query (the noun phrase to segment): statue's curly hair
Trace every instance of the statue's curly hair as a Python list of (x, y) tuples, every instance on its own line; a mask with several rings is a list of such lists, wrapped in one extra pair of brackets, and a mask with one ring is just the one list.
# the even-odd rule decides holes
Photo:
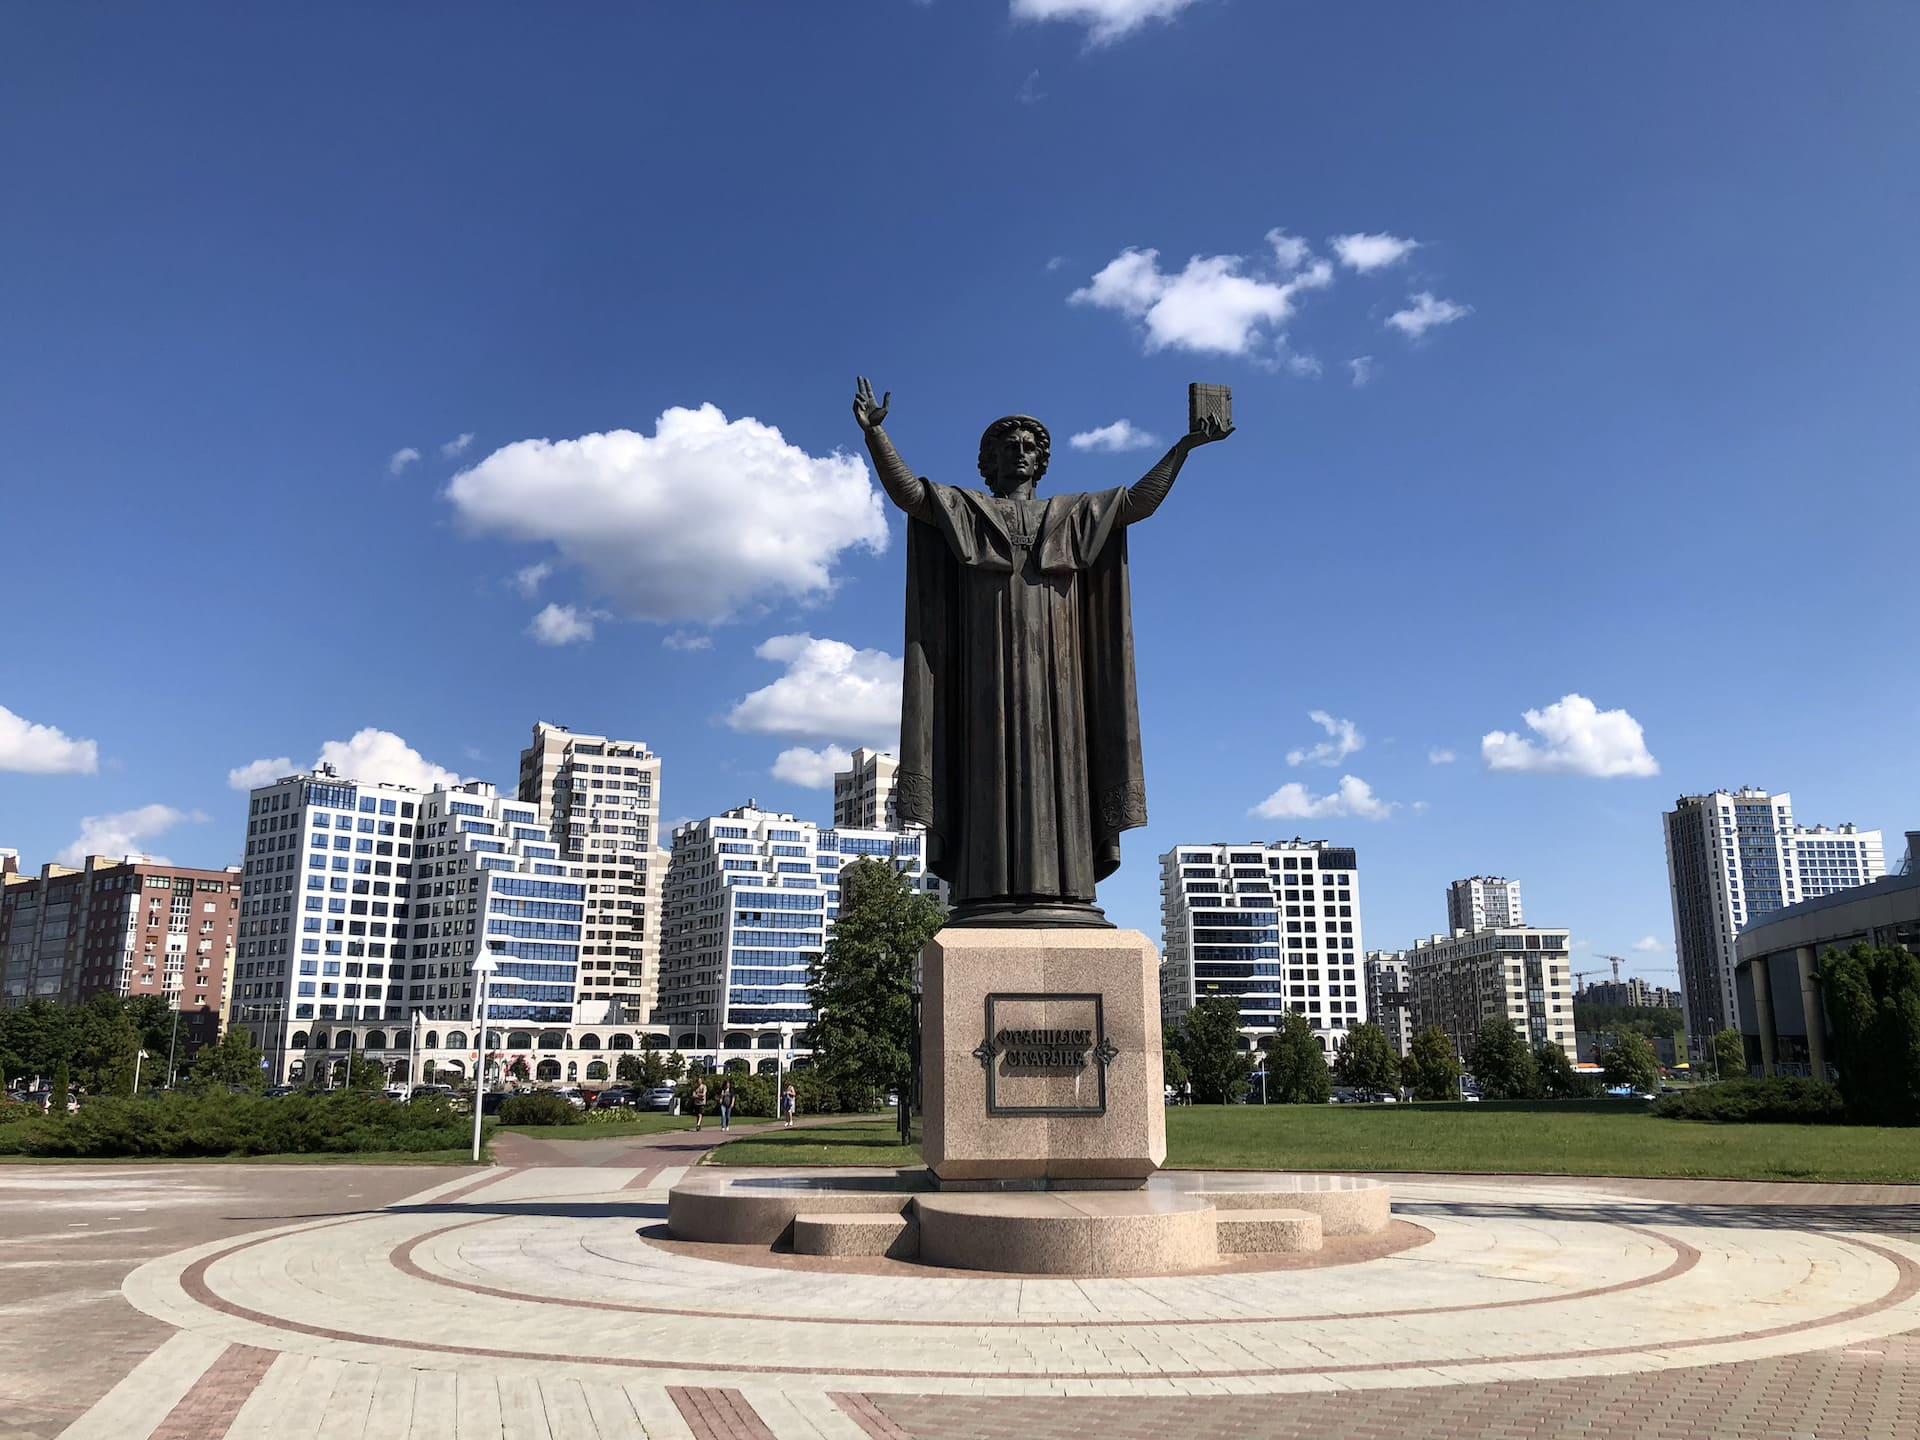
[(1024, 428), (1032, 431), (1037, 438), (1039, 449), (1039, 470), (1035, 477), (1036, 482), (1046, 473), (1050, 459), (1051, 438), (1048, 429), (1035, 418), (1025, 415), (1010, 415), (998, 419), (988, 426), (981, 437), (978, 460), (978, 469), (983, 479), (991, 481), (993, 477), (989, 469), (991, 447), (1001, 438), (1012, 430)]

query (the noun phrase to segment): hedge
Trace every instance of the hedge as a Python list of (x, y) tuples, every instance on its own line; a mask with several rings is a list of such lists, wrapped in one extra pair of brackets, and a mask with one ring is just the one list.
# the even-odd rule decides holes
[(586, 1113), (559, 1095), (543, 1092), (508, 1095), (502, 1102), (499, 1115), (500, 1123), (507, 1125), (572, 1125), (584, 1122)]
[(1783, 1123), (1832, 1124), (1847, 1123), (1846, 1107), (1838, 1089), (1825, 1081), (1790, 1077), (1774, 1077), (1762, 1079), (1737, 1078), (1661, 1097), (1651, 1108), (1656, 1117), (1726, 1123), (1778, 1122)]
[(72, 1158), (230, 1156), (307, 1153), (422, 1152), (465, 1147), (470, 1137), (469, 1123), (439, 1097), (410, 1104), (391, 1103), (375, 1092), (345, 1090), (268, 1098), (218, 1091), (92, 1098), (74, 1114), (39, 1116), (0, 1127), (0, 1154)]

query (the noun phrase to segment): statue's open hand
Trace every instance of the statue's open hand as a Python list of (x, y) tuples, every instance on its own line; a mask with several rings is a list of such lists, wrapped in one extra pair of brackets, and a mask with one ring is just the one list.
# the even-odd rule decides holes
[(857, 377), (856, 395), (853, 402), (853, 412), (863, 431), (870, 431), (879, 427), (887, 416), (890, 404), (890, 390), (876, 403), (870, 383), (865, 377)]
[(1182, 442), (1188, 449), (1222, 440), (1234, 433), (1236, 427), (1230, 424), (1224, 424), (1215, 416), (1203, 416), (1197, 427), (1182, 437)]

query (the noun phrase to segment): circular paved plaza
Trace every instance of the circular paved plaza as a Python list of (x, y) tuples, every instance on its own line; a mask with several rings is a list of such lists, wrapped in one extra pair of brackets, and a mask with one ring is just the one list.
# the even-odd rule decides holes
[[(1793, 1203), (1756, 1187), (1487, 1179), (1396, 1179), (1394, 1232), (1311, 1265), (1158, 1279), (1068, 1280), (961, 1275), (879, 1260), (839, 1272), (742, 1249), (684, 1246), (664, 1239), (665, 1191), (686, 1172), (637, 1148), (615, 1165), (507, 1168), (436, 1185), (393, 1205), (233, 1235), (146, 1261), (124, 1279), (126, 1301), (178, 1332), (67, 1433), (78, 1436), (733, 1436), (1162, 1435), (1176, 1424), (1195, 1434), (1496, 1434), (1902, 1434), (1920, 1417), (1920, 1237), (1911, 1203)], [(1800, 1411), (1835, 1400), (1845, 1401), (1816, 1428)]]

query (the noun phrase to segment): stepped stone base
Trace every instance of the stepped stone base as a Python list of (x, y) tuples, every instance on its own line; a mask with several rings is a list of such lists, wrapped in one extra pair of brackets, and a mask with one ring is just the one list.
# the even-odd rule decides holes
[(937, 1191), (927, 1171), (842, 1171), (794, 1173), (704, 1173), (673, 1188), (669, 1197), (669, 1226), (676, 1239), (765, 1246), (789, 1243), (800, 1254), (845, 1258), (919, 1259), (930, 1265), (1008, 1274), (1079, 1276), (1171, 1275), (1209, 1269), (1226, 1257), (1312, 1253), (1321, 1249), (1323, 1235), (1353, 1235), (1383, 1231), (1390, 1221), (1389, 1192), (1381, 1181), (1356, 1177), (1221, 1174), (1159, 1176), (1146, 1189)]
[(1216, 1243), (1219, 1254), (1305, 1253), (1318, 1251), (1323, 1244), (1320, 1217), (1303, 1211), (1280, 1209), (1244, 1209), (1216, 1211)]
[(921, 1233), (920, 1259), (935, 1265), (1036, 1275), (1109, 1276), (1172, 1274), (1216, 1264), (1215, 1210), (1190, 1196), (1136, 1191), (922, 1196), (916, 1203)]
[(899, 1215), (853, 1212), (797, 1215), (792, 1223), (793, 1247), (798, 1254), (834, 1257), (880, 1257), (903, 1259), (916, 1257), (919, 1248), (917, 1220), (912, 1211)]

